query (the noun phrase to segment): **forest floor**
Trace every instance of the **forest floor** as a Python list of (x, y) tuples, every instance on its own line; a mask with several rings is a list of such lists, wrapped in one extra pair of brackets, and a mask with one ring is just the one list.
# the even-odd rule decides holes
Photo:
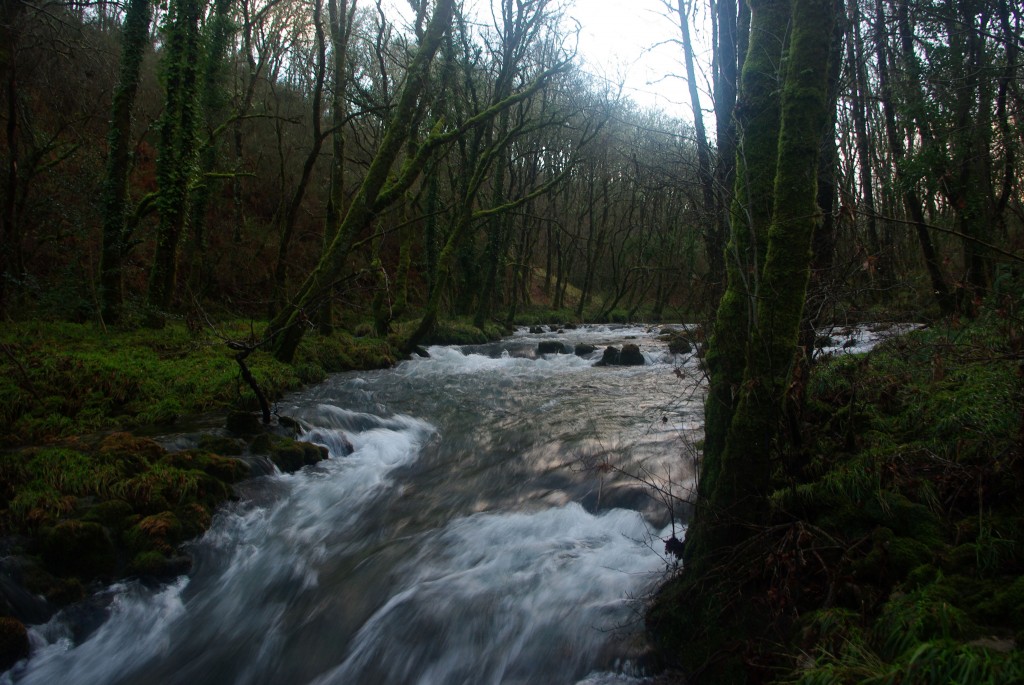
[[(888, 341), (866, 354), (840, 356), (816, 365), (806, 385), (807, 403), (798, 419), (800, 440), (779, 459), (769, 520), (742, 546), (714, 563), (714, 579), (686, 577), (685, 569), (661, 587), (648, 615), (649, 632), (672, 664), (691, 674), (689, 682), (868, 683), (1024, 683), (1024, 497), (1024, 327), (1010, 305), (988, 309), (973, 322), (955, 320)], [(723, 634), (715, 625), (743, 625), (741, 631)]]

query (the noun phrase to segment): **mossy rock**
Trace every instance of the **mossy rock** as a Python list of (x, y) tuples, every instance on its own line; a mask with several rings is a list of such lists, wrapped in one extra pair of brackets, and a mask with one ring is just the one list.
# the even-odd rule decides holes
[(914, 538), (898, 536), (888, 527), (878, 527), (871, 533), (872, 546), (867, 554), (853, 562), (852, 568), (857, 579), (863, 582), (870, 582), (886, 586), (904, 579), (913, 570), (920, 566), (934, 561), (934, 549)]
[(157, 551), (167, 555), (174, 550), (174, 545), (183, 539), (183, 527), (175, 513), (170, 511), (164, 511), (143, 518), (128, 531), (125, 537), (131, 548), (142, 551)]
[(100, 502), (86, 511), (82, 518), (83, 521), (95, 522), (113, 531), (119, 531), (129, 527), (132, 523), (130, 519), (134, 512), (130, 504), (120, 499), (113, 499)]
[(673, 354), (689, 354), (693, 351), (694, 346), (686, 331), (676, 331), (669, 329), (664, 329), (659, 337), (663, 341), (667, 342), (669, 351)]
[(280, 438), (273, 441), (269, 451), (269, 456), (271, 460), (282, 472), (289, 473), (296, 471), (308, 465), (312, 465), (328, 458), (329, 452), (325, 447), (302, 441), (294, 441)]
[(80, 577), (87, 580), (112, 577), (117, 567), (117, 557), (114, 545), (108, 532), (101, 524), (89, 521), (70, 520), (61, 522), (44, 533), (41, 544), (42, 556), (46, 565), (58, 575)]
[(192, 566), (192, 559), (186, 556), (175, 556), (169, 557), (157, 551), (146, 551), (138, 554), (134, 557), (129, 565), (129, 571), (133, 574), (144, 577), (160, 580), (169, 580), (189, 572)]
[(228, 414), (226, 421), (226, 429), (237, 436), (250, 436), (257, 435), (263, 432), (265, 428), (260, 415), (252, 412), (235, 411)]
[(205, 532), (209, 527), (212, 521), (212, 517), (211, 508), (203, 504), (196, 502), (192, 502), (183, 505), (176, 508), (174, 512), (181, 524), (182, 528), (182, 539), (188, 539), (198, 536)]
[(1003, 578), (990, 581), (991, 593), (990, 597), (979, 602), (977, 608), (980, 615), (986, 619), (996, 624), (1009, 626), (1016, 631), (1024, 631), (1024, 576), (1018, 576), (1011, 581)]
[(911, 501), (901, 494), (883, 489), (876, 497), (868, 498), (863, 504), (863, 511), (866, 516), (883, 526), (891, 528), (896, 535), (913, 537), (937, 546), (943, 542), (943, 526), (939, 517), (926, 506)]
[(106, 436), (100, 443), (97, 449), (99, 456), (108, 463), (115, 463), (125, 475), (132, 475), (145, 470), (147, 466), (159, 460), (166, 454), (166, 450), (153, 440), (146, 438), (139, 438), (128, 433), (118, 432)]
[(185, 470), (199, 470), (225, 483), (235, 483), (247, 477), (250, 472), (250, 467), (242, 460), (219, 455), (200, 449), (172, 453), (167, 455), (165, 462), (174, 467)]
[(238, 438), (205, 434), (199, 438), (198, 445), (198, 449), (204, 451), (226, 456), (239, 456), (243, 454), (245, 449), (245, 441)]
[(8, 670), (17, 662), (28, 657), (30, 653), (30, 645), (26, 627), (18, 620), (12, 617), (4, 616), (0, 618), (0, 672)]

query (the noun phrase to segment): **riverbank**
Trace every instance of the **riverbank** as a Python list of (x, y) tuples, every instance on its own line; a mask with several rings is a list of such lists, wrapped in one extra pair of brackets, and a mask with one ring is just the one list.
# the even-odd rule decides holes
[[(342, 437), (356, 449), (348, 457), (329, 459), (289, 475), (250, 479), (236, 485), (241, 500), (219, 508), (207, 533), (184, 546), (195, 562), (191, 573), (165, 585), (126, 579), (30, 628), (33, 656), (9, 675), (16, 683), (217, 683), (255, 674), (275, 682), (458, 682), (462, 680), (576, 683), (592, 672), (616, 671), (640, 650), (620, 634), (636, 634), (636, 600), (663, 569), (658, 540), (671, 517), (635, 480), (600, 465), (662, 473), (673, 467), (673, 482), (687, 482), (687, 465), (678, 463), (676, 448), (700, 416), (698, 358), (671, 354), (655, 329), (609, 326), (530, 334), (523, 330), (499, 344), (437, 348), (392, 370), (338, 374), (280, 400), (279, 413), (301, 420), (304, 435), (339, 455)], [(649, 363), (641, 367), (595, 367), (601, 353), (535, 355), (539, 342), (555, 338), (575, 347), (639, 344)], [(178, 450), (195, 449), (204, 434), (224, 432), (208, 421), (181, 421), (159, 439)]]
[(835, 358), (816, 366), (808, 382), (806, 410), (796, 417), (800, 438), (778, 461), (771, 519), (740, 549), (713, 563), (714, 577), (681, 572), (662, 587), (646, 618), (650, 633), (672, 664), (691, 674), (690, 682), (877, 683), (999, 683), (1024, 682), (1024, 499), (1024, 457), (1022, 324), (1011, 308), (990, 309), (974, 322), (951, 321), (884, 343), (867, 354)]
[[(187, 571), (191, 561), (179, 551), (180, 544), (205, 532), (217, 507), (233, 496), (232, 486), (248, 476), (261, 460), (288, 472), (324, 458), (323, 448), (294, 440), (297, 432), (284, 416), (265, 428), (252, 412), (260, 407), (253, 389), (242, 377), (230, 341), (252, 344), (259, 326), (239, 321), (191, 328), (184, 322), (172, 322), (159, 331), (102, 329), (92, 324), (38, 322), (7, 323), (0, 334), (0, 477), (0, 551), (3, 561), (0, 589), (0, 671), (27, 654), (26, 622), (41, 623), (54, 611), (121, 577), (136, 576), (161, 580)], [(293, 364), (283, 364), (259, 347), (244, 359), (261, 390), (273, 402), (286, 393), (323, 380), (331, 372), (387, 368), (395, 363), (399, 342), (339, 333), (329, 336), (307, 335)], [(228, 417), (228, 436), (205, 439), (194, 449), (174, 453), (135, 433), (165, 432), (187, 416), (221, 412)], [(498, 333), (447, 322), (437, 327), (436, 342), (481, 342)]]

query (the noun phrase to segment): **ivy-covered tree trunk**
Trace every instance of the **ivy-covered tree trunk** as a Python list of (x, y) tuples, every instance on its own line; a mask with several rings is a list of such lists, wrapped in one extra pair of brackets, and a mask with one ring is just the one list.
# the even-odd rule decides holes
[(177, 276), (177, 249), (187, 221), (189, 189), (194, 176), (197, 150), (196, 134), (199, 117), (197, 95), (200, 48), (199, 25), (202, 4), (201, 0), (178, 0), (171, 5), (165, 49), (166, 105), (161, 121), (157, 165), (160, 219), (148, 291), (149, 325), (159, 327), (164, 324), (164, 313), (170, 308)]
[(113, 324), (119, 320), (123, 301), (123, 263), (127, 255), (127, 247), (130, 237), (126, 233), (126, 207), (128, 195), (128, 178), (131, 167), (131, 143), (132, 113), (140, 79), (142, 61), (149, 42), (149, 29), (151, 18), (151, 0), (130, 0), (127, 7), (122, 37), (120, 72), (113, 99), (108, 140), (108, 154), (102, 194), (104, 219), (100, 271), (101, 316), (106, 323)]

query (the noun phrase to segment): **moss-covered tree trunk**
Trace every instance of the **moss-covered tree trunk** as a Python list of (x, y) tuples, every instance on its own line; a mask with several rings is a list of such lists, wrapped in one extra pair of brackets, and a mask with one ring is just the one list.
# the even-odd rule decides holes
[(127, 7), (122, 37), (119, 78), (114, 94), (108, 138), (108, 154), (102, 194), (104, 220), (100, 268), (100, 281), (101, 315), (106, 323), (116, 323), (120, 318), (123, 299), (123, 263), (127, 253), (126, 208), (128, 193), (128, 178), (131, 167), (131, 141), (132, 113), (140, 79), (142, 61), (149, 42), (149, 29), (151, 18), (151, 0), (131, 0)]
[[(790, 18), (789, 3), (784, 0), (753, 0), (750, 4), (752, 17), (748, 53), (745, 59), (736, 111), (736, 125), (740, 135), (736, 158), (735, 186), (731, 214), (731, 234), (725, 253), (727, 284), (710, 337), (706, 357), (710, 378), (709, 390), (705, 403), (705, 433), (704, 456), (698, 487), (699, 502), (706, 502), (716, 483), (726, 436), (736, 404), (743, 374), (746, 345), (759, 290), (760, 269), (764, 256), (765, 237), (772, 217), (773, 187), (776, 169), (779, 120), (779, 102), (777, 94), (780, 67)], [(703, 504), (698, 504), (697, 519), (704, 517)]]
[(817, 202), (817, 182), (819, 151), (829, 118), (828, 75), (834, 0), (798, 0), (794, 2), (787, 71), (781, 96), (782, 105), (777, 170), (775, 175), (773, 211), (760, 289), (745, 355), (746, 363), (737, 406), (727, 436), (720, 476), (708, 504), (724, 519), (715, 537), (717, 544), (731, 544), (748, 535), (750, 525), (765, 521), (766, 497), (770, 489), (772, 460), (776, 450), (782, 409), (793, 366), (810, 271), (812, 236), (822, 217)]
[(713, 435), (715, 453), (704, 452), (697, 512), (687, 532), (686, 561), (682, 576), (664, 591), (647, 617), (656, 637), (670, 629), (688, 652), (681, 657), (686, 667), (704, 667), (707, 682), (746, 682), (744, 643), (762, 638), (766, 619), (752, 610), (764, 588), (749, 573), (758, 564), (745, 557), (758, 548), (740, 548), (769, 522), (768, 496), (772, 492), (773, 470), (781, 445), (781, 421), (794, 366), (811, 265), (813, 235), (822, 217), (818, 204), (817, 180), (822, 140), (830, 120), (828, 82), (835, 0), (760, 0), (752, 3), (751, 47), (745, 64), (739, 106), (741, 142), (737, 158), (737, 182), (730, 245), (727, 252), (729, 286), (721, 304), (709, 352), (712, 386), (706, 409)]
[(196, 137), (199, 112), (197, 97), (200, 45), (199, 26), (202, 3), (198, 0), (179, 0), (171, 5), (165, 48), (166, 96), (165, 110), (161, 119), (157, 165), (160, 219), (148, 291), (149, 325), (163, 326), (165, 312), (170, 308), (177, 276), (177, 252), (188, 214), (189, 187), (194, 177), (197, 150)]

